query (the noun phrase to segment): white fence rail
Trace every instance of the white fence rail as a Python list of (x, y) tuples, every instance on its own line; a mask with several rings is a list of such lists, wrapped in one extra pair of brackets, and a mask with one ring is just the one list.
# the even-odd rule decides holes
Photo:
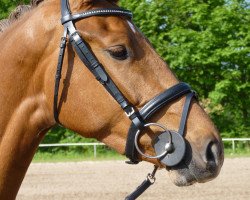
[(246, 141), (250, 141), (250, 138), (224, 138), (222, 139), (223, 143), (225, 141), (231, 141), (232, 143), (232, 149), (234, 153), (235, 151), (235, 142), (238, 141), (242, 141), (240, 142)]
[(61, 143), (63, 144), (58, 143), (56, 144), (41, 144), (38, 146), (42, 148), (47, 147), (63, 147), (78, 146), (93, 146), (94, 156), (95, 159), (97, 156), (97, 146), (105, 146), (105, 144), (103, 143)]
[[(64, 144), (59, 143), (57, 144), (41, 144), (38, 146), (42, 148), (49, 147), (62, 147), (79, 146), (93, 146), (94, 156), (96, 159), (97, 155), (97, 146), (105, 146), (105, 144), (103, 143), (62, 143)], [(235, 142), (238, 141), (242, 141), (240, 142), (246, 141), (250, 141), (250, 138), (222, 138), (223, 142), (227, 141), (232, 142), (232, 149), (234, 153), (235, 151)]]

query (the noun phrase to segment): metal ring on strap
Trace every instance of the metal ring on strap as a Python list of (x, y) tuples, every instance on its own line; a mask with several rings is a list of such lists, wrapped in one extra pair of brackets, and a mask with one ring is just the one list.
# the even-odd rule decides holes
[(158, 159), (164, 156), (168, 153), (168, 149), (167, 151), (169, 145), (172, 144), (172, 136), (170, 131), (164, 126), (158, 123), (148, 123), (143, 126), (145, 127), (154, 126), (158, 127), (162, 129), (169, 134), (170, 138), (170, 142), (166, 144), (165, 149), (166, 149), (162, 154), (154, 156), (148, 155), (143, 153), (140, 149), (138, 143), (138, 138), (140, 134), (141, 130), (139, 130), (136, 132), (135, 139), (135, 146), (138, 152), (143, 156), (150, 159)]

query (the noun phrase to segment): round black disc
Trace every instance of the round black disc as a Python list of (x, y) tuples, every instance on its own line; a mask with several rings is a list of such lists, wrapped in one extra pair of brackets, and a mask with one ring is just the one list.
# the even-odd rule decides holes
[[(173, 151), (167, 154), (160, 159), (163, 164), (170, 167), (177, 165), (183, 158), (185, 154), (186, 146), (186, 144), (184, 138), (178, 133), (174, 131), (170, 131), (170, 132), (172, 136)], [(158, 136), (155, 141), (154, 148), (157, 155), (164, 153), (166, 144), (170, 142), (170, 136), (168, 132), (164, 132)]]

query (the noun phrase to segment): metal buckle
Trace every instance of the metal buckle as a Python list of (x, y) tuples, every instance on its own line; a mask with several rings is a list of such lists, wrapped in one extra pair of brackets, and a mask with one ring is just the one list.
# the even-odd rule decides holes
[(154, 165), (154, 169), (153, 172), (148, 174), (147, 176), (147, 180), (150, 181), (151, 185), (155, 183), (156, 179), (155, 175), (158, 169), (158, 166)]
[(195, 100), (199, 100), (199, 96), (197, 92), (194, 90), (192, 90), (192, 94), (193, 93), (195, 98), (197, 99)]
[(135, 112), (134, 108), (132, 107), (131, 106), (131, 110), (127, 112), (125, 110), (125, 114), (128, 116), (126, 117), (131, 117)]

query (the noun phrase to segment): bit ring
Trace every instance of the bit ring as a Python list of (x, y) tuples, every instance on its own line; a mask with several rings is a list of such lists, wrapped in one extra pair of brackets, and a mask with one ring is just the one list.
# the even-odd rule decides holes
[[(143, 153), (139, 147), (138, 143), (138, 139), (141, 132), (141, 130), (139, 130), (136, 132), (135, 139), (135, 146), (137, 150), (139, 153), (140, 154), (145, 157), (151, 159), (158, 159), (166, 155), (168, 152), (166, 149), (162, 154), (154, 156), (148, 155)], [(170, 135), (170, 143), (172, 143), (172, 136), (170, 131), (164, 126), (158, 123), (148, 123), (143, 126), (146, 127), (153, 126), (158, 127), (162, 129)]]

